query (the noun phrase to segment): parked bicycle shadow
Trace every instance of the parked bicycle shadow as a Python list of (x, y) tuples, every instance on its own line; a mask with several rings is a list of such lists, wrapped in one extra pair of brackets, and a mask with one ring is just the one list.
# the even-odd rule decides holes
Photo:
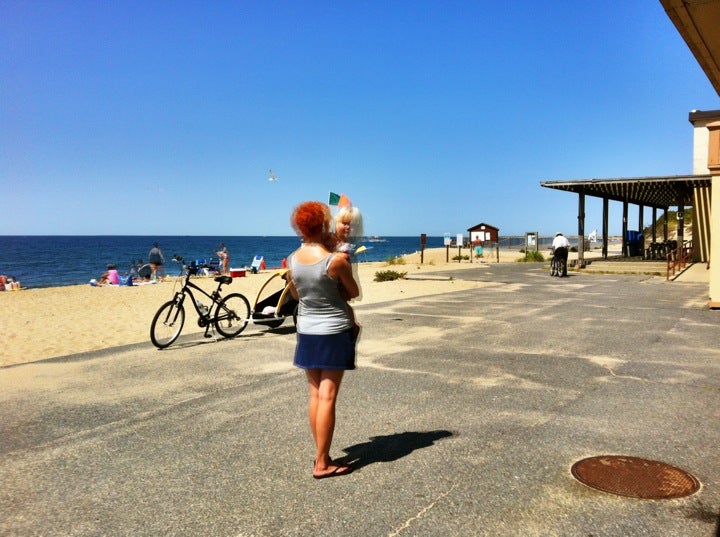
[(337, 461), (352, 466), (355, 470), (374, 463), (395, 461), (410, 454), (416, 450), (432, 446), (435, 442), (447, 437), (453, 436), (453, 433), (447, 430), (436, 430), (421, 432), (404, 432), (387, 435), (371, 437), (369, 441), (354, 445), (343, 449), (346, 455)]
[(255, 338), (264, 336), (262, 332), (257, 332), (243, 333), (238, 335), (233, 338), (227, 338), (215, 335), (208, 337), (204, 337), (202, 333), (198, 331), (198, 333), (183, 335), (169, 347), (157, 350), (165, 352), (169, 351), (202, 346), (212, 344), (224, 344), (246, 338)]

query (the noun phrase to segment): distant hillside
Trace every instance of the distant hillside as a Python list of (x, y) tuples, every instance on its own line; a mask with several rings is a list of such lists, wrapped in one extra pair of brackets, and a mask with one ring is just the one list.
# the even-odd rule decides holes
[[(683, 238), (685, 241), (692, 240), (692, 225), (694, 214), (693, 208), (688, 208), (684, 210), (683, 217), (684, 222), (683, 231)], [(668, 233), (668, 240), (677, 240), (677, 232), (678, 226), (677, 211), (668, 211), (667, 223)], [(663, 214), (657, 219), (656, 226), (656, 233), (659, 240), (662, 240), (663, 227), (665, 222), (665, 215)], [(643, 231), (646, 242), (650, 241), (652, 237), (652, 225), (646, 226)]]

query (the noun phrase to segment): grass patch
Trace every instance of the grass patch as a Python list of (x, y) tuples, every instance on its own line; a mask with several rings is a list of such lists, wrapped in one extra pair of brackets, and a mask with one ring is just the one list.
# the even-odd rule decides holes
[(405, 265), (406, 261), (404, 257), (398, 256), (400, 257), (388, 257), (386, 260), (386, 264), (389, 265)]
[(386, 270), (384, 271), (379, 271), (375, 273), (374, 281), (378, 282), (389, 281), (393, 281), (399, 279), (404, 279), (407, 273), (405, 272), (399, 272), (392, 270)]
[(538, 251), (526, 251), (524, 257), (518, 259), (517, 262), (541, 262), (546, 261), (542, 253)]

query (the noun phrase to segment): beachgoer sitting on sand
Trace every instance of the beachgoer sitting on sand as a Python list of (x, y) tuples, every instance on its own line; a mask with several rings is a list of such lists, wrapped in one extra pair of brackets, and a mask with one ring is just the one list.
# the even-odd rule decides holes
[(120, 279), (119, 274), (114, 264), (107, 265), (108, 271), (108, 276), (107, 278), (109, 283), (115, 285), (120, 285)]
[(97, 286), (101, 286), (109, 284), (112, 285), (119, 285), (120, 281), (119, 274), (114, 264), (107, 264), (107, 271), (100, 275), (100, 277), (96, 280), (91, 280), (91, 285)]
[(134, 280), (139, 280), (140, 278), (138, 270), (142, 265), (141, 259), (140, 261), (139, 259), (136, 265), (136, 263), (134, 259), (133, 259), (129, 268), (129, 272), (128, 275)]
[(14, 276), (10, 276), (0, 275), (0, 291), (11, 290), (18, 290), (21, 288), (20, 284)]

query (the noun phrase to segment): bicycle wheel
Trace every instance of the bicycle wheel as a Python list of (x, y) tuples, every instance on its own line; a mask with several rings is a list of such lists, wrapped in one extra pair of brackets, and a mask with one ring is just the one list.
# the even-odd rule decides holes
[(250, 306), (246, 297), (238, 293), (226, 295), (217, 306), (213, 322), (217, 331), (225, 337), (230, 338), (237, 336), (247, 326), (250, 315)]
[(563, 259), (561, 259), (558, 264), (558, 276), (561, 277), (565, 276), (567, 271), (566, 266), (566, 261)]
[(179, 336), (184, 325), (185, 315), (184, 305), (178, 306), (175, 301), (169, 301), (162, 305), (155, 315), (151, 323), (150, 336), (152, 343), (160, 349), (166, 348), (174, 342)]

